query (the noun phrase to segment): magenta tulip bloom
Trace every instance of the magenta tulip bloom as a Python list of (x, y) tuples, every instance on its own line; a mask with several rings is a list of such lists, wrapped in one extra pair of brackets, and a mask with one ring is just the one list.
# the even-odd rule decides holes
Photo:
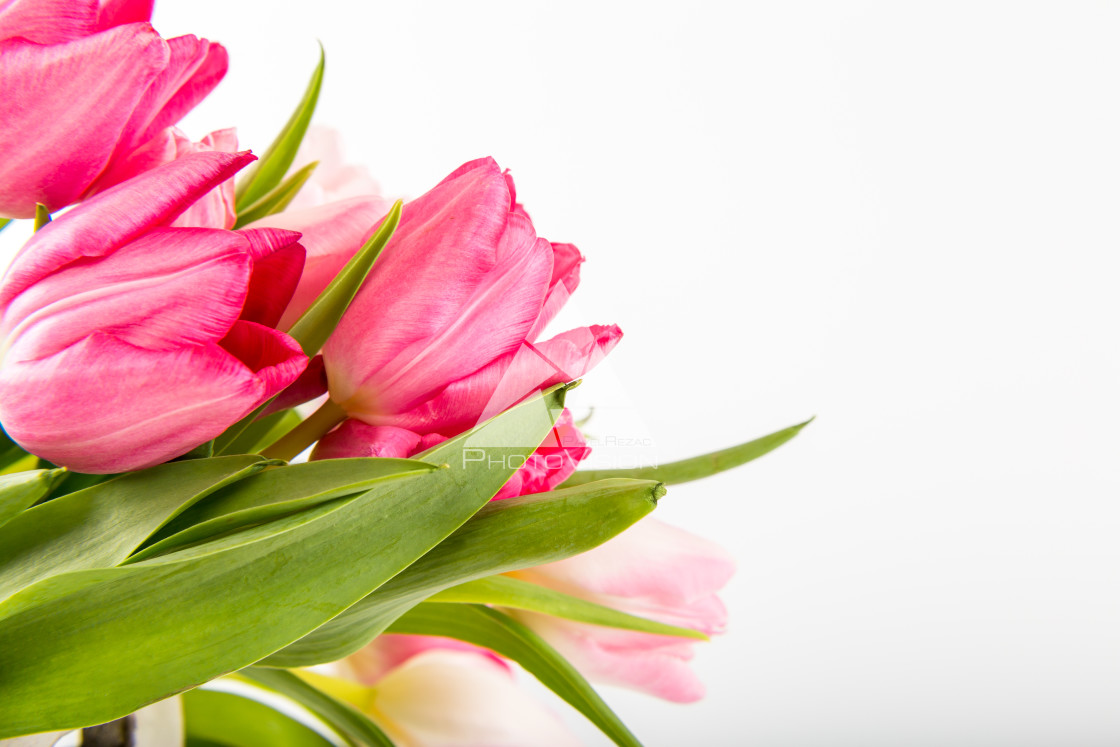
[[(639, 616), (711, 634), (723, 632), (728, 614), (717, 594), (735, 572), (733, 559), (720, 546), (648, 517), (601, 546), (577, 556), (510, 575)], [(589, 679), (639, 690), (674, 702), (692, 702), (703, 697), (704, 687), (688, 665), (695, 641), (578, 623), (541, 614), (517, 612), (517, 616), (567, 658)]]
[(80, 472), (108, 473), (148, 467), (179, 455), (212, 438), (295, 379), (306, 365), (306, 358), (294, 340), (274, 328), (297, 282), (304, 258), (296, 233), (278, 230), (230, 231), (214, 229), (164, 227), (254, 158), (248, 153), (197, 152), (184, 156), (108, 190), (68, 212), (36, 233), (17, 255), (0, 285), (0, 425), (25, 450)]
[(539, 344), (533, 341), (577, 285), (580, 256), (573, 246), (551, 243), (537, 236), (529, 217), (516, 200), (512, 179), (491, 159), (481, 159), (462, 166), (425, 195), (405, 205), (399, 227), (323, 351), (332, 400), (351, 417), (369, 425), (402, 427), (415, 433), (453, 435), (503, 410), (536, 390), (582, 376), (612, 348), (622, 334), (616, 326), (575, 329)]
[(110, 0), (102, 6), (95, 0), (9, 0), (0, 5), (0, 98), (6, 108), (0, 133), (0, 217), (26, 218), (33, 215), (37, 201), (54, 212), (109, 185), (97, 182), (111, 167), (183, 117), (216, 86), (227, 70), (227, 53), (221, 46), (190, 35), (164, 40), (150, 26), (151, 0)]

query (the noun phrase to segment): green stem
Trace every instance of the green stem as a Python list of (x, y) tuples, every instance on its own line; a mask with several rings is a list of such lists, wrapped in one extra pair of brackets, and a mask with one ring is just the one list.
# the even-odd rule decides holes
[(348, 417), (343, 409), (328, 399), (320, 408), (294, 428), (265, 449), (260, 453), (265, 457), (290, 461)]

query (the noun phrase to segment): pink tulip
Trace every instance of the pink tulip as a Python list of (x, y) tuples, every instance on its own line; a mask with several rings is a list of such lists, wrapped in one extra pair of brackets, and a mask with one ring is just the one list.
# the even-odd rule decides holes
[(301, 243), (306, 249), (306, 263), (297, 288), (280, 321), (280, 328), (288, 329), (314, 301), (375, 230), (375, 225), (392, 204), (374, 194), (296, 210), (289, 210), (263, 218), (249, 225), (249, 228), (274, 228), (297, 231), (302, 234)]
[(343, 670), (370, 688), (354, 703), (371, 714), (395, 743), (417, 747), (520, 747), (527, 745), (566, 747), (580, 744), (555, 715), (517, 686), (511, 667), (486, 650), (450, 639), (421, 636), (381, 635), (359, 653), (342, 662)]
[[(574, 425), (570, 411), (565, 408), (544, 441), (524, 462), (501, 490), (494, 496), (494, 500), (548, 491), (558, 486), (574, 473), (579, 463), (589, 455), (591, 451), (582, 435)], [(348, 419), (320, 440), (312, 455), (312, 460), (351, 457), (412, 457), (440, 443), (450, 437), (439, 433), (419, 434), (404, 428), (392, 426), (372, 426), (354, 419)]]
[[(114, 160), (101, 176), (91, 191), (100, 191), (189, 153), (211, 151), (234, 153), (238, 151), (238, 141), (235, 128), (214, 131), (198, 142), (192, 142), (180, 129), (172, 127), (162, 131), (146, 143), (121, 159)], [(173, 221), (169, 225), (181, 227), (202, 227), (232, 229), (236, 222), (234, 179), (228, 179), (195, 202)]]
[[(727, 583), (735, 569), (731, 556), (719, 546), (649, 517), (601, 546), (577, 556), (510, 575), (639, 616), (711, 634), (722, 633), (726, 624), (726, 611), (716, 592)], [(692, 702), (704, 696), (703, 685), (688, 666), (694, 642), (687, 639), (629, 631), (572, 622), (545, 615), (519, 612), (518, 616), (592, 680), (637, 689), (674, 702)]]
[(307, 362), (294, 340), (274, 328), (298, 280), (304, 257), (295, 232), (267, 229), (248, 231), (164, 227), (254, 158), (251, 154), (206, 151), (188, 154), (108, 190), (59, 217), (34, 235), (14, 259), (0, 286), (0, 423), (11, 437), (30, 452), (76, 471), (102, 473), (138, 469), (170, 459), (213, 437), (296, 378)]
[(581, 256), (571, 245), (553, 244), (538, 237), (528, 216), (516, 200), (512, 179), (490, 158), (466, 163), (426, 194), (405, 206), (399, 227), (323, 351), (332, 400), (351, 417), (370, 425), (392, 425), (420, 433), (453, 434), (501, 411), (536, 390), (582, 376), (616, 344), (622, 333), (614, 326), (577, 329), (538, 344), (532, 341), (576, 287)]
[(217, 85), (226, 72), (228, 57), (222, 46), (190, 35), (164, 40), (150, 26), (151, 0), (110, 0), (102, 6), (95, 0), (9, 0), (0, 5), (0, 100), (5, 101), (5, 118), (0, 137), (0, 216), (23, 218), (33, 216), (37, 201), (54, 211), (105, 187), (96, 183), (112, 167), (182, 118)]

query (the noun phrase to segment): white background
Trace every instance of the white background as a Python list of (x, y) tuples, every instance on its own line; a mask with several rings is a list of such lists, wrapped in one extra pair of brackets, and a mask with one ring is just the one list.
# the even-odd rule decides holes
[[(670, 490), (657, 513), (733, 550), (741, 569), (724, 594), (732, 614), (731, 633), (699, 651), (695, 666), (710, 687), (706, 701), (684, 707), (609, 688), (605, 697), (648, 745), (1099, 745), (1120, 743), (1120, 473), (1116, 468), (1120, 367), (1117, 296), (1120, 183), (1120, 6), (1107, 3), (394, 3), (161, 0), (154, 23), (165, 36), (194, 31), (229, 46), (232, 70), (218, 91), (183, 123), (193, 137), (236, 124), (244, 145), (262, 153), (298, 98), (323, 40), (329, 67), (316, 121), (343, 130), (351, 159), (368, 166), (388, 194), (417, 196), (465, 160), (488, 154), (510, 169), (542, 236), (576, 243), (589, 258), (566, 325), (617, 321), (627, 334), (609, 363), (572, 397), (577, 411), (600, 406), (589, 428), (650, 435), (657, 444), (640, 458), (669, 460), (725, 446), (818, 415), (799, 439), (742, 470)], [(574, 717), (570, 721), (591, 744), (605, 741)], [(620, 455), (605, 447), (594, 458), (614, 464)]]

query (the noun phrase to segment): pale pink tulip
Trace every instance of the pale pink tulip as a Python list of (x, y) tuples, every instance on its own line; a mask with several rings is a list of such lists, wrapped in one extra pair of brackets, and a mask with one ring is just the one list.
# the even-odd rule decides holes
[(16, 256), (0, 287), (0, 352), (0, 425), (22, 447), (55, 463), (82, 472), (116, 472), (146, 467), (179, 455), (213, 437), (295, 379), (307, 362), (294, 340), (274, 328), (297, 282), (304, 256), (296, 233), (272, 229), (245, 231), (164, 227), (254, 158), (251, 154), (207, 151), (188, 154), (108, 190), (59, 217), (35, 234)]
[(0, 5), (0, 98), (6, 107), (0, 136), (0, 217), (32, 217), (37, 201), (53, 211), (91, 195), (99, 178), (117, 161), (125, 158), (183, 117), (216, 86), (226, 72), (228, 58), (224, 47), (190, 35), (164, 40), (149, 25), (151, 2), (128, 0), (111, 0), (102, 6), (95, 0), (8, 0)]
[[(344, 156), (340, 132), (332, 128), (313, 123), (308, 129), (291, 166), (292, 173), (313, 162), (318, 163), (310, 177), (289, 205), (289, 209), (297, 211), (359, 197), (381, 195), (381, 189), (364, 166), (348, 163)], [(383, 209), (376, 218), (385, 213)]]
[(383, 635), (343, 663), (343, 669), (370, 688), (357, 705), (367, 711), (396, 743), (413, 747), (522, 747), (529, 744), (545, 747), (568, 747), (580, 744), (555, 715), (518, 687), (510, 667), (488, 651), (450, 639), (420, 636)]
[[(726, 624), (726, 610), (716, 593), (727, 583), (734, 571), (734, 561), (725, 550), (708, 541), (649, 517), (597, 548), (568, 559), (511, 574), (519, 578), (629, 613), (710, 634), (722, 633)], [(593, 681), (624, 686), (677, 702), (690, 702), (702, 698), (705, 689), (689, 666), (694, 641), (678, 638), (577, 623), (545, 615), (517, 611), (517, 615)]]
[(516, 201), (512, 179), (491, 159), (480, 159), (463, 165), (425, 195), (405, 205), (399, 227), (323, 351), (331, 397), (350, 417), (371, 425), (393, 425), (419, 433), (455, 433), (497, 413), (536, 390), (582, 376), (616, 344), (622, 333), (615, 326), (582, 328), (536, 344), (533, 339), (576, 287), (581, 258), (572, 245), (553, 244), (537, 236), (528, 215)]

